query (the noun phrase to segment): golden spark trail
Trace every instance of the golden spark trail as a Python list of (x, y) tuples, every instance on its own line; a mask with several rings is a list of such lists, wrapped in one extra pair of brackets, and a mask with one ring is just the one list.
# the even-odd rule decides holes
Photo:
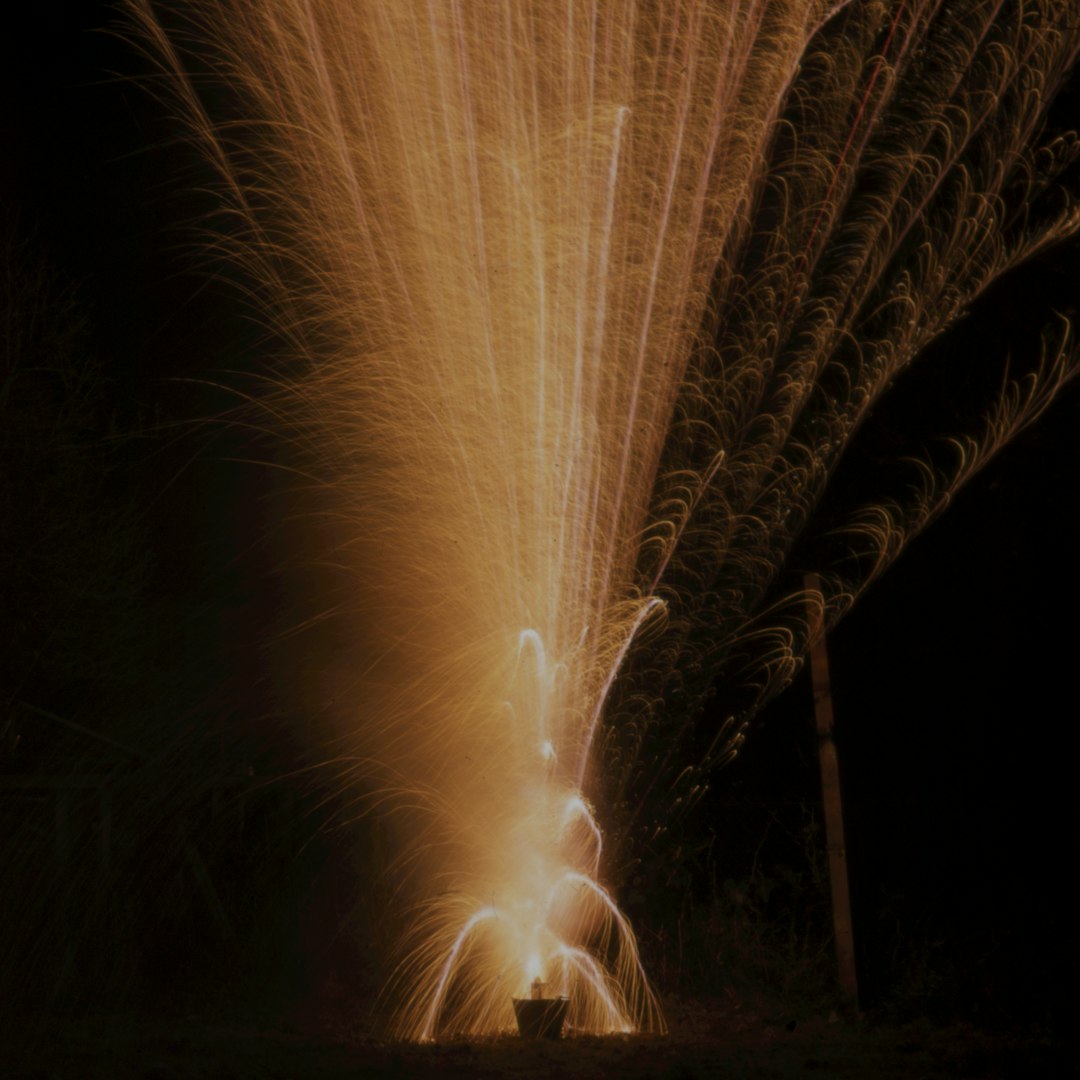
[[(268, 405), (311, 477), (304, 549), (323, 565), (313, 606), (333, 613), (334, 641), (307, 693), (328, 700), (345, 776), (392, 814), (417, 899), (398, 987), (398, 1030), (408, 1037), (505, 1030), (535, 977), (570, 999), (570, 1027), (595, 1032), (662, 1027), (629, 924), (604, 883), (603, 796), (626, 778), (602, 759), (621, 728), (609, 699), (630, 654), (649, 636), (659, 684), (673, 672), (711, 671), (739, 651), (752, 704), (714, 738), (712, 761), (734, 752), (749, 714), (789, 681), (808, 645), (807, 598), (781, 572), (845, 447), (891, 382), (1001, 271), (1077, 230), (1073, 204), (1030, 222), (1015, 212), (1026, 191), (1047, 191), (1071, 152), (1063, 141), (1039, 146), (1042, 116), (1078, 49), (1076, 4), (825, 0), (427, 0), (202, 0), (159, 16), (150, 0), (133, 0), (143, 33), (176, 76), (175, 91), (225, 184), (234, 218), (229, 235), (291, 356)], [(963, 445), (963, 459), (914, 495), (857, 508), (841, 526), (846, 559), (822, 570), (832, 620), (995, 447), (1030, 419), (1076, 368), (1063, 345), (1030, 383), (1006, 387), (987, 434)], [(190, 46), (223, 95), (214, 101), (180, 55)]]

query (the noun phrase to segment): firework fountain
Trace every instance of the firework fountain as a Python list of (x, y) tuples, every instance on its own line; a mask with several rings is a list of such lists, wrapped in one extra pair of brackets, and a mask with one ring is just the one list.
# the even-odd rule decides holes
[[(306, 545), (321, 567), (310, 618), (331, 620), (348, 660), (326, 659), (311, 698), (324, 702), (338, 776), (394, 822), (404, 850), (395, 867), (419, 898), (404, 934), (407, 956), (395, 976), (398, 1031), (409, 1037), (504, 1030), (536, 979), (569, 1000), (569, 1025), (581, 1032), (663, 1027), (628, 923), (605, 884), (604, 799), (625, 783), (647, 729), (659, 730), (673, 762), (683, 731), (644, 701), (629, 718), (610, 709), (612, 689), (633, 654), (643, 686), (727, 667), (748, 691), (747, 706), (713, 734), (704, 768), (735, 753), (750, 715), (792, 679), (823, 609), (831, 623), (994, 450), (1038, 413), (1073, 371), (1065, 328), (1031, 377), (1005, 384), (982, 432), (956, 439), (954, 463), (917, 466), (918, 483), (852, 511), (836, 528), (821, 591), (809, 597), (783, 569), (851, 437), (893, 381), (1005, 269), (1075, 231), (1078, 216), (1054, 180), (1071, 162), (1072, 143), (1042, 137), (1045, 109), (1079, 47), (1075, 3), (759, 1), (415, 0), (219, 0), (161, 11), (135, 3), (142, 32), (173, 75), (172, 88), (222, 178), (230, 212), (228, 239), (290, 357), (259, 405), (303, 459)], [(701, 786), (697, 769), (670, 784), (677, 800)]]

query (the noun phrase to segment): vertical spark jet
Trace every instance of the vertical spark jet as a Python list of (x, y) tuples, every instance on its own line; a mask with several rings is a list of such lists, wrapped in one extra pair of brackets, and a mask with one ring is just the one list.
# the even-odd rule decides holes
[[(1077, 32), (1044, 1), (1004, 15), (1002, 5), (957, 1), (955, 18), (931, 0), (847, 4), (840, 0), (579, 0), (196, 0), (157, 20), (152, 0), (131, 0), (143, 32), (175, 75), (175, 91), (221, 175), (234, 215), (231, 239), (290, 354), (263, 405), (312, 478), (297, 559), (317, 564), (313, 615), (326, 615), (310, 696), (324, 701), (343, 776), (393, 820), (415, 902), (405, 933), (408, 957), (397, 972), (398, 1030), (408, 1037), (501, 1030), (513, 1024), (510, 1000), (539, 978), (570, 998), (570, 1026), (588, 1032), (662, 1026), (628, 923), (604, 883), (603, 813), (595, 812), (598, 730), (619, 725), (604, 709), (620, 667), (643, 629), (670, 621), (666, 661), (711, 665), (737, 647), (756, 658), (748, 675), (761, 703), (790, 677), (806, 647), (804, 595), (776, 593), (780, 569), (848, 440), (894, 377), (998, 272), (1077, 227), (1075, 211), (1003, 243), (1005, 192), (1032, 165), (1042, 103), (1077, 54)], [(938, 487), (905, 506), (883, 503), (857, 511), (844, 528), (870, 552), (848, 576), (833, 574), (820, 600), (834, 617), (990, 450), (1030, 417), (1075, 368), (1064, 350), (1025, 396), (1006, 393), (993, 430)], [(213, 116), (179, 51), (189, 41), (229, 94)], [(718, 754), (740, 737), (736, 727), (717, 735)], [(693, 644), (691, 626), (711, 628), (707, 645)]]

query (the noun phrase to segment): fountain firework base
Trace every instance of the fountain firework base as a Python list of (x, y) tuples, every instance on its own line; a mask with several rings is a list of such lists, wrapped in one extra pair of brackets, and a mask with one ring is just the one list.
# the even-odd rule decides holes
[(557, 997), (555, 998), (542, 998), (512, 999), (519, 1033), (523, 1038), (540, 1039), (561, 1039), (569, 1004), (569, 997)]

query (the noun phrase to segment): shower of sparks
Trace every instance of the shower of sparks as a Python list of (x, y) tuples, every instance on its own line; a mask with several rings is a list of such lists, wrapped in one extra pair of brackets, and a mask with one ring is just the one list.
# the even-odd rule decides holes
[(409, 1037), (504, 1030), (535, 978), (570, 998), (569, 1027), (600, 1032), (663, 1027), (628, 923), (604, 883), (602, 733), (619, 733), (621, 718), (604, 709), (626, 657), (651, 647), (656, 671), (712, 669), (738, 652), (753, 704), (713, 739), (712, 763), (736, 751), (748, 716), (793, 678), (822, 607), (832, 622), (995, 449), (1039, 412), (1074, 370), (1066, 328), (1031, 379), (1006, 384), (981, 438), (957, 438), (954, 468), (922, 467), (923, 485), (855, 511), (841, 527), (847, 558), (822, 570), (821, 594), (783, 588), (781, 569), (853, 434), (892, 382), (1002, 271), (1077, 230), (1074, 205), (1027, 216), (1036, 199), (1054, 207), (1054, 178), (1072, 161), (1073, 143), (1041, 139), (1044, 111), (1078, 51), (1076, 3), (912, 0), (607, 0), (199, 0), (158, 17), (151, 0), (132, 0), (143, 34), (171, 72), (176, 94), (222, 178), (233, 217), (228, 233), (293, 359), (264, 404), (281, 433), (306, 453), (308, 536), (324, 567), (314, 609), (330, 613), (352, 661), (325, 660), (319, 695), (333, 682), (332, 732), (344, 747), (342, 774), (391, 817), (406, 846), (398, 862), (421, 896), (406, 932), (409, 954), (396, 975), (398, 1031)]

